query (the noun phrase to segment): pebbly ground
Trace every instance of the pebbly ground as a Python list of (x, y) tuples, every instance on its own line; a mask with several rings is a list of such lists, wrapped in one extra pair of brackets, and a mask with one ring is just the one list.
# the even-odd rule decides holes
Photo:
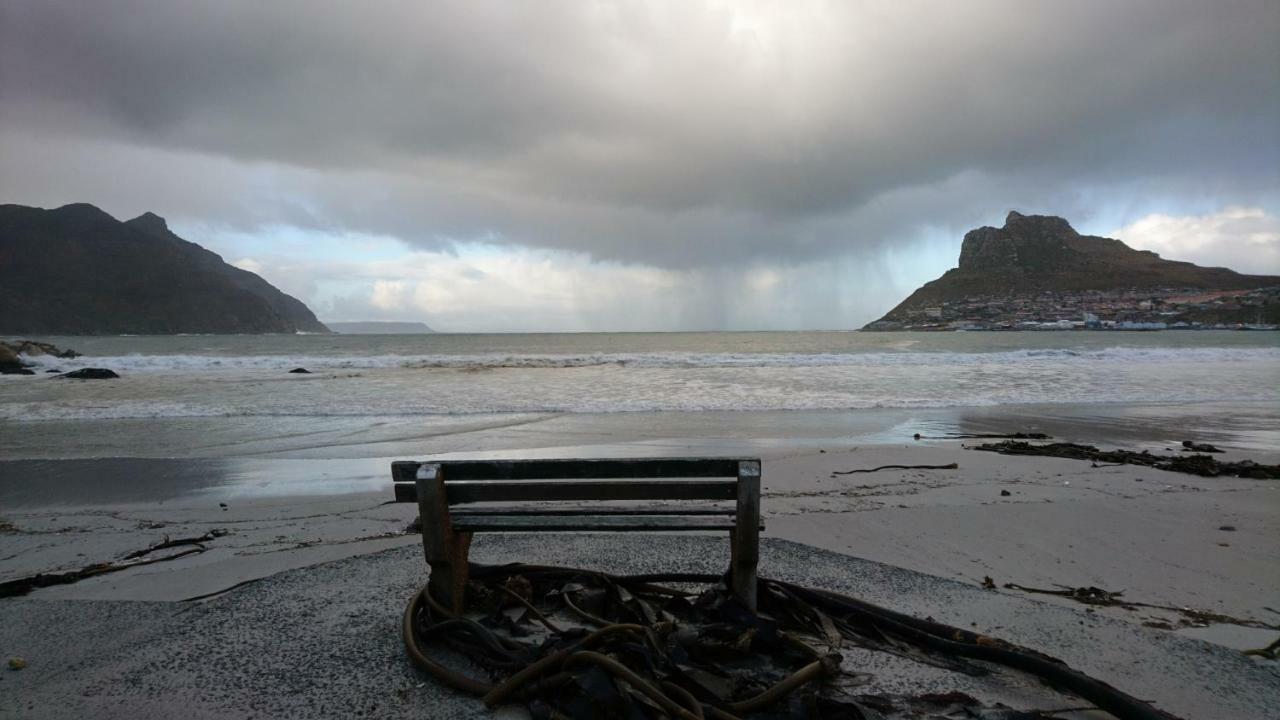
[[(187, 718), (469, 718), (489, 715), (479, 701), (443, 688), (417, 672), (406, 660), (398, 633), (402, 606), (426, 576), (419, 548), (402, 547), (281, 573), (200, 603), (22, 598), (0, 601), (0, 656), (25, 658), (25, 669), (0, 671), (0, 718)], [(766, 539), (762, 548), (761, 575), (842, 591), (893, 608), (994, 635), (1056, 655), (1076, 667), (1184, 718), (1280, 718), (1280, 671), (1275, 663), (1256, 662), (1230, 649), (1145, 628), (1078, 609), (1048, 604), (782, 540)], [(485, 535), (477, 540), (472, 559), (489, 563), (523, 561), (598, 568), (623, 573), (670, 571), (720, 572), (728, 557), (723, 537), (679, 535)], [(957, 689), (1019, 707), (1059, 707), (1079, 705), (1014, 672), (1002, 672), (976, 679), (905, 661), (899, 657), (856, 650), (846, 652), (846, 668), (872, 674), (871, 684), (856, 691), (925, 692)]]

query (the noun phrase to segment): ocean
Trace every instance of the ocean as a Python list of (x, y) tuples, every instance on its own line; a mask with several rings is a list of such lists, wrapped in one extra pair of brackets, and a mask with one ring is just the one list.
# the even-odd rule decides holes
[[(69, 383), (11, 377), (0, 383), (0, 419), (26, 420), (266, 416), (455, 415), (503, 413), (575, 413), (844, 410), (875, 408), (936, 408), (1044, 404), (1252, 402), (1280, 402), (1280, 334), (1269, 332), (1146, 332), (894, 333), (794, 332), (510, 334), (75, 337), (46, 339), (85, 354), (76, 360), (36, 358), (42, 369), (108, 367), (124, 375), (127, 383)], [(287, 375), (295, 366), (309, 369), (313, 375)]]
[[(914, 434), (1038, 430), (1076, 441), (1122, 443), (1159, 450), (1188, 436), (1252, 451), (1280, 451), (1280, 333), (1231, 331), (1157, 332), (879, 333), (797, 332), (76, 337), (39, 338), (85, 354), (78, 359), (35, 358), (41, 370), (107, 367), (122, 374), (114, 381), (66, 381), (49, 374), (0, 377), (0, 458), (18, 460), (108, 458), (221, 458), (364, 459), (451, 454), (631, 455), (754, 452), (773, 447), (910, 442)], [(376, 463), (361, 471), (372, 484), (385, 473)]]

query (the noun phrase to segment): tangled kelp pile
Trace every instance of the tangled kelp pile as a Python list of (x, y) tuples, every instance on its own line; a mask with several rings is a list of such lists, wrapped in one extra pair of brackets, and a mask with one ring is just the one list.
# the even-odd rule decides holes
[[(456, 615), (438, 603), (424, 586), (411, 601), (404, 614), (403, 637), (412, 662), (449, 686), (483, 698), (489, 708), (514, 702), (525, 705), (534, 718), (616, 717), (642, 719), (823, 718), (969, 718), (993, 720), (1038, 720), (1053, 715), (988, 704), (962, 693), (902, 695), (857, 692), (868, 678), (843, 668), (840, 648), (851, 645), (887, 652), (964, 674), (983, 675), (993, 670), (991, 663), (1024, 672), (1124, 719), (1167, 720), (1172, 717), (1048, 656), (983, 635), (902, 614), (836, 593), (763, 578), (758, 585), (759, 613), (750, 612), (729, 595), (717, 575), (669, 574), (623, 577), (576, 569), (524, 565), (472, 566), (467, 615)], [(458, 669), (463, 659), (488, 674), (485, 679)]]
[(1053, 443), (1038, 445), (1023, 441), (1004, 441), (973, 446), (968, 449), (996, 452), (1008, 455), (1042, 456), (1089, 460), (1097, 464), (1136, 465), (1208, 477), (1228, 476), (1255, 479), (1280, 479), (1280, 465), (1266, 465), (1247, 460), (1235, 462), (1220, 461), (1213, 457), (1201, 454), (1160, 456), (1144, 450), (1140, 452), (1124, 450), (1103, 451), (1093, 446), (1070, 443)]

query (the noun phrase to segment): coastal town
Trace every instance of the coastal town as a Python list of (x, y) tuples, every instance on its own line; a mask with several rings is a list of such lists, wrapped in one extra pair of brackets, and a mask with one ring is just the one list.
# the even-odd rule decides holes
[(1280, 330), (1280, 286), (1252, 290), (1213, 290), (1172, 288), (1063, 292), (1046, 291), (1035, 295), (974, 296), (940, 304), (902, 310), (898, 319), (881, 319), (866, 326), (866, 330), (960, 331), (977, 330), (1173, 330), (1211, 329)]

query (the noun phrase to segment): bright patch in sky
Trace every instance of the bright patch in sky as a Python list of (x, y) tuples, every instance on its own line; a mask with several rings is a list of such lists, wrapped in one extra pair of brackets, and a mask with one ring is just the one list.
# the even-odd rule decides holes
[(1230, 206), (1214, 214), (1177, 216), (1164, 214), (1150, 214), (1113, 231), (1110, 235), (1124, 241), (1134, 248), (1153, 251), (1166, 259), (1188, 261), (1201, 265), (1227, 267), (1247, 274), (1280, 275), (1280, 217), (1257, 207)]

